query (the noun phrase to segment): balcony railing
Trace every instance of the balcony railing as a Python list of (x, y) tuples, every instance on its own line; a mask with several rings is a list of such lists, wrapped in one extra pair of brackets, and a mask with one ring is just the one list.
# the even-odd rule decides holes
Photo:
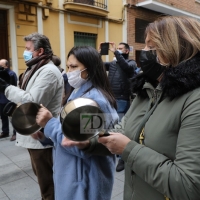
[(107, 10), (107, 0), (95, 0), (97, 1), (93, 0), (65, 0), (65, 3), (78, 3), (82, 4), (91, 5), (102, 9)]
[(37, 4), (43, 1), (41, 0), (23, 0), (26, 2), (37, 3)]

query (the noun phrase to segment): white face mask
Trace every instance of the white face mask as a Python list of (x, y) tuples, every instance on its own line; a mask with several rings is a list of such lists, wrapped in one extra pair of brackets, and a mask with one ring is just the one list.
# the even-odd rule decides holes
[(83, 84), (87, 82), (87, 79), (83, 79), (81, 76), (81, 72), (85, 70), (88, 68), (86, 68), (81, 71), (79, 70), (77, 70), (71, 72), (67, 72), (68, 81), (71, 86), (76, 89), (77, 88), (81, 87)]
[(118, 50), (120, 49), (116, 50), (121, 54), (123, 54), (122, 50)]

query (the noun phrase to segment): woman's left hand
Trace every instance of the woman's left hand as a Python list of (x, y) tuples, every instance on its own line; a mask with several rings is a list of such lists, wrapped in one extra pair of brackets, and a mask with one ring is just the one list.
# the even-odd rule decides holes
[(109, 132), (110, 136), (104, 137), (100, 137), (98, 138), (98, 142), (101, 143), (108, 148), (109, 151), (113, 154), (121, 155), (124, 150), (126, 146), (131, 140), (127, 137), (124, 135), (120, 133)]
[(76, 146), (80, 149), (84, 149), (87, 148), (90, 144), (89, 140), (81, 142), (74, 141), (67, 139), (69, 138), (64, 137), (61, 144), (63, 145), (61, 146), (68, 147)]

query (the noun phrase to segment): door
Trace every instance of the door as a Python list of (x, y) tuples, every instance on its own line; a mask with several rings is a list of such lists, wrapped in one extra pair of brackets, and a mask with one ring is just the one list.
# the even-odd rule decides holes
[(0, 59), (4, 59), (9, 60), (9, 53), (8, 48), (9, 50), (8, 41), (8, 32), (7, 27), (8, 29), (7, 18), (7, 10), (0, 10)]

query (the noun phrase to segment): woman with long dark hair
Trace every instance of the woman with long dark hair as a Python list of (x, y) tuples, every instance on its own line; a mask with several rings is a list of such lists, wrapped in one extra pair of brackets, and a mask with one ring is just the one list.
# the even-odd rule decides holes
[[(114, 97), (110, 89), (109, 83), (104, 66), (103, 67), (103, 62), (99, 53), (93, 48), (89, 46), (84, 46), (86, 47), (76, 47), (72, 48), (70, 52), (68, 54), (68, 62), (67, 66), (69, 70), (68, 69), (68, 74), (69, 84), (71, 81), (71, 86), (76, 89), (80, 88), (82, 81), (81, 83), (80, 79), (76, 79), (76, 83), (72, 82), (75, 80), (70, 79), (71, 75), (70, 77), (71, 72), (75, 71), (79, 68), (84, 70), (85, 71), (81, 72), (81, 76), (84, 80), (83, 82), (89, 82), (91, 83), (89, 88), (83, 92), (86, 93), (92, 89), (95, 88), (101, 92), (108, 100), (113, 108), (116, 108), (116, 102)], [(82, 68), (79, 67), (78, 64), (73, 64), (74, 58), (77, 62), (82, 64)]]
[[(62, 133), (60, 120), (52, 117), (51, 113), (46, 108), (42, 107), (38, 113), (37, 118), (37, 123), (44, 128), (44, 133), (46, 137), (50, 137), (54, 143), (54, 174), (55, 196), (55, 200), (64, 200), (68, 199), (81, 200), (111, 200), (112, 187), (114, 182), (115, 156), (110, 153), (107, 148), (97, 142), (97, 137), (81, 142), (73, 141), (65, 137)], [(84, 97), (96, 101), (105, 116), (106, 128), (110, 128), (109, 125), (118, 123), (118, 116), (116, 110), (116, 103), (109, 86), (107, 75), (104, 68), (103, 63), (99, 54), (94, 48), (87, 46), (83, 47), (76, 47), (72, 48), (67, 57), (67, 64), (68, 70), (67, 74), (69, 83), (74, 89), (74, 90), (68, 99), (68, 102), (80, 97)]]

